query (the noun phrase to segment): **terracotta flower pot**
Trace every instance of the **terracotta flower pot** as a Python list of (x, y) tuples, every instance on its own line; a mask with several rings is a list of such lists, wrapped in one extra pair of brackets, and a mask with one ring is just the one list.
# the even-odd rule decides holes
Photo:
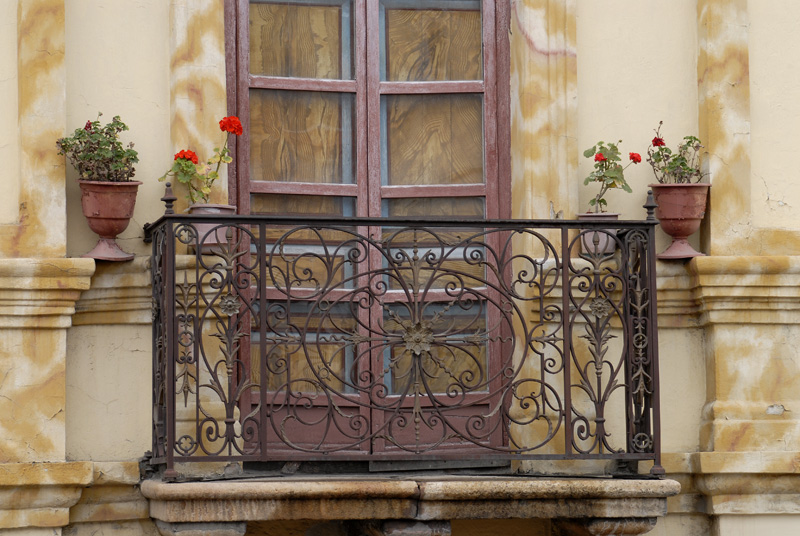
[(100, 237), (95, 247), (91, 251), (81, 256), (100, 260), (117, 261), (126, 261), (134, 259), (134, 255), (123, 251), (115, 241), (116, 237), (126, 229), (133, 214), (138, 188), (142, 183), (137, 181), (118, 182), (102, 181), (90, 181), (80, 180), (81, 198), (82, 209), (90, 228)]
[[(581, 237), (582, 252), (591, 254), (598, 253), (609, 254), (614, 252), (616, 247), (616, 240), (613, 238), (616, 233), (616, 229), (604, 229), (605, 232), (585, 232)], [(598, 213), (590, 212), (577, 214), (576, 219), (583, 221), (613, 221), (619, 219), (619, 213), (612, 213), (604, 212)]]
[[(197, 233), (197, 240), (201, 245), (201, 252), (204, 254), (210, 254), (222, 244), (226, 243), (227, 239), (226, 235), (228, 228), (224, 227), (214, 229), (218, 225), (213, 223), (194, 223), (193, 225)], [(188, 213), (194, 215), (232, 215), (236, 213), (236, 207), (232, 205), (216, 204), (193, 204), (188, 209)]]
[(693, 248), (688, 242), (688, 237), (697, 231), (705, 214), (708, 192), (711, 184), (701, 183), (695, 184), (653, 184), (649, 185), (653, 192), (654, 198), (657, 204), (656, 216), (660, 223), (662, 230), (672, 238), (672, 243), (661, 253), (656, 256), (660, 259), (686, 259), (704, 255)]

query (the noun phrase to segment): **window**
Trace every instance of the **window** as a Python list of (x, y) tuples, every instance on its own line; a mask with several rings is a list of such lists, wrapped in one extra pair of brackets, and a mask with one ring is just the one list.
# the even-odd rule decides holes
[(504, 31), (496, 32), (496, 21), (505, 21), (504, 6), (487, 0), (236, 0), (237, 43), (230, 35), (229, 50), (236, 50), (237, 82), (233, 101), (246, 130), (236, 150), (236, 183), (231, 186), (240, 213), (386, 217), (423, 216), (507, 217), (508, 166), (507, 59)]
[[(498, 69), (498, 42), (494, 21), (507, 21), (502, 8), (490, 0), (229, 0), (236, 3), (235, 40), (229, 36), (229, 47), (236, 59), (235, 108), (245, 127), (237, 146), (232, 196), (242, 214), (390, 217), (437, 217), (495, 218), (508, 216), (508, 158), (507, 65)], [(390, 284), (379, 300), (353, 314), (354, 307), (323, 308), (313, 298), (304, 302), (302, 284), (288, 304), (280, 305), (286, 287), (273, 276), (259, 291), (281, 311), (269, 325), (253, 326), (248, 351), (253, 380), (270, 393), (270, 449), (278, 453), (284, 443), (314, 451), (326, 427), (305, 430), (305, 424), (340, 418), (325, 409), (331, 398), (301, 395), (315, 390), (323, 371), (339, 411), (363, 417), (373, 427), (390, 426), (413, 408), (408, 388), (414, 365), (425, 374), (446, 362), (448, 374), (476, 378), (475, 400), (486, 401), (485, 377), (466, 369), (476, 368), (488, 375), (493, 349), (484, 340), (465, 352), (408, 351), (407, 339), (424, 324), (426, 315), (449, 324), (454, 344), (469, 345), (466, 329), (482, 331), (488, 314), (483, 301), (471, 311), (457, 313), (443, 289), (433, 288), (432, 299), (418, 319), (402, 306), (409, 296)], [(315, 252), (328, 251), (305, 233), (278, 239), (282, 231), (266, 238), (279, 240), (283, 261), (292, 267), (280, 273), (314, 272)], [(358, 232), (390, 239), (398, 251), (429, 247), (416, 237), (385, 228)], [(358, 372), (369, 369), (373, 383), (385, 384), (389, 405), (372, 409)], [(386, 260), (373, 250), (365, 264), (342, 259), (340, 278), (349, 282), (353, 271), (386, 266)], [(392, 442), (373, 438), (372, 443), (359, 443), (355, 451), (391, 451)], [(305, 399), (301, 417), (287, 413), (298, 397)], [(367, 348), (362, 335), (380, 333), (379, 341)], [(429, 384), (434, 391), (447, 390), (447, 381)], [(331, 441), (346, 444), (353, 439), (346, 434)], [(456, 412), (453, 419), (465, 427), (466, 417)], [(252, 408), (265, 399), (253, 392)], [(305, 326), (301, 334), (289, 324)]]

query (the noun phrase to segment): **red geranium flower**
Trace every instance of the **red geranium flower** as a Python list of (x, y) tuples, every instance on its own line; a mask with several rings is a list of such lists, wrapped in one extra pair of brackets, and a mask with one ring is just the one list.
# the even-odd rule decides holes
[(598, 152), (599, 153), (596, 153), (594, 158), (595, 162), (601, 162), (606, 161), (606, 159), (602, 153)]
[(88, 119), (84, 127), (85, 132), (86, 131), (91, 131), (92, 127), (91, 121), (89, 120)]
[(242, 135), (243, 131), (242, 125), (238, 117), (234, 116), (224, 117), (219, 123), (221, 131), (232, 133), (236, 135)]
[(174, 155), (174, 160), (183, 159), (190, 160), (194, 164), (198, 164), (198, 156), (193, 151), (189, 150), (182, 150)]
[(658, 137), (654, 137), (652, 141), (652, 146), (657, 147), (664, 146), (665, 144), (663, 138)]
[(629, 152), (629, 157), (632, 162), (637, 164), (640, 163), (642, 159), (640, 154), (632, 152), (630, 154)]

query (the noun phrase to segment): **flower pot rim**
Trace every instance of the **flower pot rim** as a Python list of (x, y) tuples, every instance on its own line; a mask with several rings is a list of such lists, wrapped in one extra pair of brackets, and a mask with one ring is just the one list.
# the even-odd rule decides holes
[(606, 216), (610, 217), (614, 216), (619, 217), (622, 213), (610, 212), (602, 212), (598, 213), (592, 212), (584, 212), (582, 213), (576, 213), (576, 217), (586, 216), (589, 217), (593, 217), (599, 219), (606, 219)]
[(144, 183), (140, 181), (94, 181), (82, 179), (78, 179), (79, 184), (94, 185), (140, 185)]
[(221, 208), (231, 208), (235, 209), (237, 205), (226, 204), (204, 203), (195, 203), (191, 204), (187, 207), (187, 211), (196, 208), (204, 207)]
[(713, 185), (709, 183), (679, 183), (681, 184), (673, 183), (660, 183), (656, 182), (658, 183), (653, 183), (648, 185), (649, 188), (658, 187), (689, 187), (693, 188), (698, 187), (704, 187), (709, 188)]

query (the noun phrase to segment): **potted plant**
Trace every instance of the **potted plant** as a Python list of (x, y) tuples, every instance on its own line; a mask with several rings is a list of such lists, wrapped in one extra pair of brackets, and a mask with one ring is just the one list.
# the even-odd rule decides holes
[(698, 230), (705, 213), (710, 184), (698, 182), (706, 175), (700, 171), (700, 156), (701, 142), (696, 136), (685, 136), (675, 153), (667, 147), (660, 132), (663, 120), (655, 131), (656, 135), (647, 150), (647, 160), (652, 167), (658, 183), (649, 185), (652, 190), (657, 205), (656, 214), (662, 228), (672, 239), (671, 245), (656, 257), (663, 259), (684, 259), (704, 255), (693, 248), (688, 242), (688, 237)]
[[(622, 159), (619, 148), (620, 140), (616, 143), (606, 143), (602, 141), (583, 152), (584, 157), (594, 159), (594, 169), (584, 180), (584, 185), (595, 183), (599, 184), (599, 189), (595, 197), (590, 200), (589, 204), (592, 210), (577, 215), (578, 220), (617, 220), (620, 214), (605, 212), (608, 205), (605, 196), (608, 190), (618, 188), (630, 193), (631, 189), (624, 177), (624, 170), (632, 164), (637, 164), (641, 162), (641, 156), (637, 153), (629, 153), (629, 163), (623, 167), (621, 163)], [(590, 251), (613, 252), (615, 244), (610, 234), (614, 231), (609, 230), (602, 233), (585, 233), (582, 237), (583, 251)], [(593, 244), (597, 241), (598, 245)]]
[[(187, 210), (190, 214), (234, 214), (237, 208), (232, 205), (209, 203), (213, 184), (219, 177), (219, 171), (222, 165), (232, 162), (228, 145), (230, 134), (238, 136), (243, 133), (243, 128), (238, 116), (229, 116), (219, 121), (220, 130), (226, 133), (222, 148), (215, 147), (212, 156), (204, 163), (200, 165), (198, 156), (193, 150), (182, 150), (175, 154), (172, 166), (158, 181), (165, 181), (168, 177), (173, 177), (187, 188), (187, 198), (190, 204)], [(214, 246), (225, 241), (225, 236), (208, 235), (215, 224), (194, 224), (198, 235), (197, 240), (203, 244), (203, 250), (208, 251)]]
[(114, 239), (126, 229), (133, 214), (138, 188), (141, 182), (131, 180), (135, 173), (134, 164), (138, 163), (138, 154), (133, 148), (133, 142), (124, 147), (119, 138), (120, 133), (130, 128), (116, 115), (109, 124), (101, 126), (99, 119), (103, 114), (99, 112), (96, 121), (87, 121), (84, 127), (76, 129), (72, 136), (63, 137), (56, 141), (59, 155), (64, 155), (77, 172), (81, 194), (81, 205), (89, 226), (99, 237), (97, 246), (82, 256), (101, 260), (120, 261), (132, 260), (134, 256), (122, 250)]

